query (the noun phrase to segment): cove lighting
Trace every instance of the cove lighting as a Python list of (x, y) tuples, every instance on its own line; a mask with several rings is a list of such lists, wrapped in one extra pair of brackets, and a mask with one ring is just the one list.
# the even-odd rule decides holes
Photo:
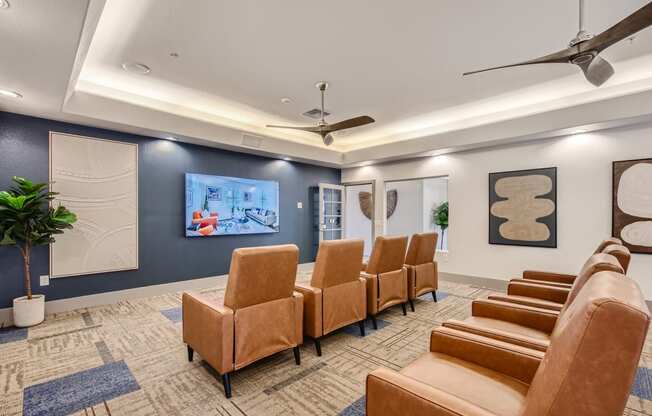
[(13, 98), (20, 98), (24, 97), (19, 93), (14, 91), (4, 89), (0, 89), (0, 95), (3, 96)]

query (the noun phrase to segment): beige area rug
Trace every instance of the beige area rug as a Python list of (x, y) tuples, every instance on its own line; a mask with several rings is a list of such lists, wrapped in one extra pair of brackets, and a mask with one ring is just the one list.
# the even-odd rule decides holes
[[(323, 357), (317, 357), (311, 340), (302, 347), (302, 365), (295, 366), (292, 351), (277, 354), (235, 373), (232, 378), (233, 399), (226, 400), (218, 375), (196, 355), (193, 362), (187, 362), (186, 349), (181, 338), (180, 294), (170, 294), (49, 316), (43, 324), (28, 330), (7, 329), (0, 333), (0, 416), (19, 415), (132, 415), (360, 415), (364, 407), (364, 380), (369, 372), (381, 366), (399, 370), (428, 349), (429, 331), (446, 319), (468, 317), (472, 299), (488, 296), (491, 290), (441, 281), (438, 303), (427, 295), (415, 303), (416, 312), (403, 316), (398, 306), (379, 315), (379, 331), (368, 329), (366, 338), (360, 337), (357, 326), (348, 327), (322, 340)], [(652, 348), (648, 341), (626, 415), (652, 415)], [(224, 287), (203, 291), (208, 297), (217, 298), (223, 296)], [(302, 271), (297, 280), (307, 280), (310, 275)]]

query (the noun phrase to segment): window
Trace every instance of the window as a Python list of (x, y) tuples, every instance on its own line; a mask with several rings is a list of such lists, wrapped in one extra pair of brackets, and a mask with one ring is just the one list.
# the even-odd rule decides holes
[[(385, 234), (390, 235), (410, 235), (416, 233), (434, 231), (439, 235), (437, 250), (448, 250), (447, 208), (441, 205), (448, 202), (448, 176), (421, 179), (385, 182), (386, 204), (388, 217), (385, 226)], [(438, 216), (434, 215), (439, 207), (442, 212)]]

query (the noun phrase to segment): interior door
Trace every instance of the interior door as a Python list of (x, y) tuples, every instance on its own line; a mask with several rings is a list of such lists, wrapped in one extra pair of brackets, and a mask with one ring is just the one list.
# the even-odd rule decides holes
[(330, 240), (343, 239), (344, 219), (345, 195), (345, 190), (344, 186), (331, 184), (319, 183), (319, 241)]

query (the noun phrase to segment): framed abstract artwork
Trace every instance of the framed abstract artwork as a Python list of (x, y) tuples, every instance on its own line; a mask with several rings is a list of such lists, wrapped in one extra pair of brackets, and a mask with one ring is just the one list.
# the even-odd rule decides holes
[(489, 173), (489, 243), (493, 244), (557, 248), (557, 167), (546, 168), (493, 173)]
[(134, 144), (54, 132), (50, 132), (49, 144), (50, 148), (50, 190), (59, 193), (53, 202), (55, 206), (59, 202), (77, 214), (78, 219), (73, 229), (57, 237), (56, 242), (50, 245), (50, 274), (52, 278), (139, 269), (138, 244), (138, 145)]
[(652, 158), (635, 160), (619, 161), (613, 162), (612, 203), (612, 235), (621, 239), (632, 253), (652, 254)]

